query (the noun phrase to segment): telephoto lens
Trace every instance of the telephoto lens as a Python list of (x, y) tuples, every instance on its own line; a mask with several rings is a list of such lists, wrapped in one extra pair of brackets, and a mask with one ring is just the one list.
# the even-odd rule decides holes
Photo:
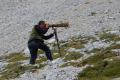
[(49, 27), (69, 27), (69, 23), (67, 22), (65, 22), (63, 23), (51, 24), (49, 24)]

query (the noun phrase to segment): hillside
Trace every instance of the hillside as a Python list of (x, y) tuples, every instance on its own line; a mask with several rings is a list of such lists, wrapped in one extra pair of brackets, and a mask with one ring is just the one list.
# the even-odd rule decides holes
[(45, 64), (47, 63), (47, 60), (42, 51), (40, 51), (38, 52), (39, 56), (37, 60), (37, 65), (38, 63), (39, 67), (37, 67), (37, 72), (34, 73), (30, 72), (31, 68), (32, 67), (28, 66), (29, 58), (28, 53), (18, 52), (20, 53), (11, 53), (10, 55), (6, 56), (2, 56), (0, 59), (1, 59), (0, 66), (0, 80), (7, 80), (5, 79), (12, 80), (120, 80), (120, 31), (116, 30), (118, 31), (104, 31), (96, 34), (96, 37), (90, 36), (83, 36), (73, 37), (71, 38), (67, 41), (60, 41), (60, 42), (62, 57), (59, 57), (59, 54), (57, 53), (56, 44), (55, 42), (47, 44), (52, 47), (51, 48), (53, 54), (54, 60), (52, 65)]
[[(0, 80), (120, 80), (120, 0), (0, 0)], [(61, 53), (62, 57), (60, 57), (54, 37), (50, 40), (44, 42), (50, 47), (54, 59), (51, 64), (50, 64), (45, 55), (43, 51), (39, 50), (38, 52), (38, 56), (36, 64), (37, 66), (34, 67), (29, 64), (30, 55), (27, 46), (27, 42), (31, 31), (33, 26), (37, 24), (40, 20), (44, 20), (51, 24), (54, 23), (58, 23), (62, 21), (66, 21), (69, 22), (70, 26), (69, 28), (58, 28), (58, 36), (60, 40)], [(53, 32), (51, 28), (47, 34)], [(36, 72), (31, 70), (36, 69)]]
[(26, 0), (0, 0), (0, 55), (7, 54), (5, 53), (18, 52), (24, 50), (26, 47), (27, 42), (29, 34), (29, 31), (31, 31), (32, 26), (38, 23), (39, 20), (45, 20), (49, 22), (49, 23), (53, 23), (61, 21), (69, 21), (70, 25), (70, 28), (66, 29), (58, 29), (60, 30), (59, 37), (61, 40), (65, 40), (72, 37), (78, 35), (94, 35), (95, 32), (105, 28), (106, 29), (118, 30), (120, 26), (120, 4), (119, 6), (120, 0), (51, 0)]

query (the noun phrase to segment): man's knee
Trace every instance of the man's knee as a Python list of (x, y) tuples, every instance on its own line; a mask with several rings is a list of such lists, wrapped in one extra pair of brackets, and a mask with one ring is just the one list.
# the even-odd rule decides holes
[(36, 59), (37, 57), (37, 49), (31, 48), (32, 49), (28, 49), (30, 50), (30, 54), (32, 59)]
[(37, 54), (32, 54), (31, 52), (30, 64), (35, 64), (36, 58), (37, 58)]
[(51, 52), (48, 46), (45, 47), (45, 52), (47, 53), (51, 53)]

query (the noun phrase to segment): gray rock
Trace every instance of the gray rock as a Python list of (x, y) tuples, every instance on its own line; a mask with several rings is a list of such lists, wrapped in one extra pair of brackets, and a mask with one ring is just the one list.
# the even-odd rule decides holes
[[(38, 1), (32, 0), (0, 0), (0, 52), (1, 54), (0, 55), (4, 55), (4, 53), (17, 52), (21, 51), (25, 49), (27, 45), (27, 41), (29, 37), (29, 34), (33, 25), (37, 24), (39, 20), (45, 20), (49, 22), (49, 23), (63, 21), (69, 21), (70, 25), (70, 28), (66, 29), (59, 29), (57, 30), (61, 32), (58, 35), (60, 40), (65, 40), (74, 36), (81, 35), (94, 35), (94, 32), (99, 31), (101, 31), (103, 28), (108, 29), (112, 29), (114, 30), (119, 29), (120, 23), (120, 11), (119, 6), (120, 0), (111, 0), (111, 2), (110, 2), (107, 0), (101, 0), (87, 1), (87, 5), (86, 2), (86, 0), (51, 0), (53, 1), (47, 0), (36, 0)], [(92, 12), (96, 12), (97, 13), (93, 16), (87, 16)], [(51, 29), (50, 32), (52, 31)]]

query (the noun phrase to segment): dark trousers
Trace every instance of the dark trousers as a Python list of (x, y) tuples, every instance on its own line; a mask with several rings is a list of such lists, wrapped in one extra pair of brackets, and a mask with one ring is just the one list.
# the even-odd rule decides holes
[(31, 56), (30, 60), (30, 64), (35, 64), (36, 59), (37, 57), (37, 53), (38, 49), (40, 49), (44, 51), (46, 55), (47, 59), (51, 60), (52, 61), (53, 60), (50, 49), (49, 48), (46, 44), (43, 44), (45, 43), (38, 40), (33, 40), (29, 42), (28, 41), (28, 46)]

